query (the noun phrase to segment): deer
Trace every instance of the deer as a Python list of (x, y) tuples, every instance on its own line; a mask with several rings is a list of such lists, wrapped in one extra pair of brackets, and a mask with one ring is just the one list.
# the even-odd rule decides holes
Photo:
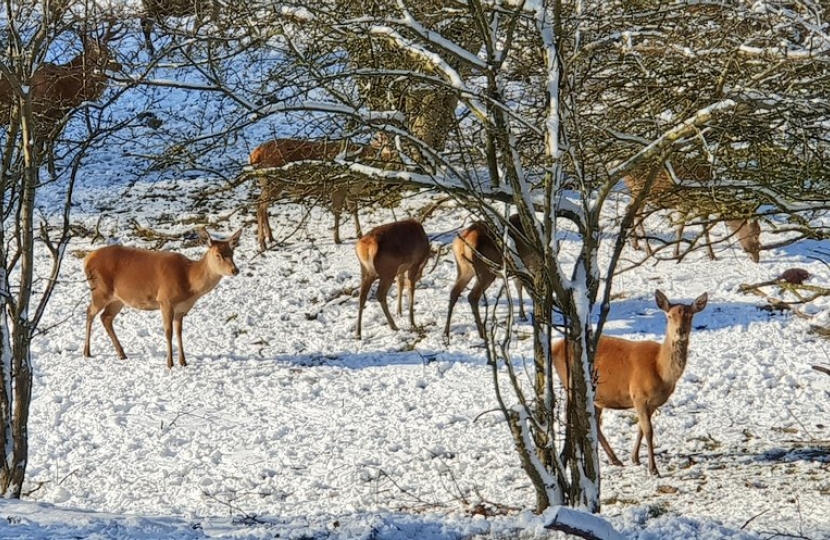
[[(444, 332), (445, 342), (449, 342), (450, 327), (453, 310), (461, 292), (465, 290), (472, 278), (476, 277), (476, 282), (468, 296), (480, 338), (485, 339), (485, 332), (479, 310), (479, 300), (496, 278), (495, 269), (503, 264), (502, 249), (496, 241), (490, 228), (485, 222), (476, 221), (458, 234), (451, 245), (457, 268), (457, 276), (450, 295), (447, 317)], [(514, 240), (519, 257), (532, 274), (538, 272), (541, 265), (539, 258), (523, 237), (524, 233), (519, 214), (514, 214), (509, 217), (508, 235)], [(522, 297), (522, 283), (518, 277), (514, 280), (517, 289), (520, 318), (526, 319)]]
[(144, 13), (140, 20), (140, 24), (144, 37), (146, 47), (151, 55), (155, 55), (156, 50), (151, 37), (153, 27), (156, 22), (160, 23), (170, 17), (177, 17), (198, 16), (209, 11), (215, 21), (218, 17), (219, 4), (217, 0), (142, 0)]
[(113, 321), (125, 305), (141, 310), (160, 311), (167, 345), (167, 367), (173, 368), (172, 332), (175, 328), (180, 366), (187, 366), (182, 341), (182, 322), (197, 300), (214, 289), (223, 277), (239, 275), (239, 270), (233, 259), (234, 251), (238, 244), (242, 229), (226, 240), (215, 240), (203, 227), (198, 229), (198, 234), (207, 244), (207, 250), (200, 260), (192, 260), (179, 253), (149, 250), (118, 245), (105, 246), (88, 254), (84, 260), (84, 269), (91, 292), (91, 301), (87, 310), (84, 356), (90, 358), (90, 341), (92, 324), (96, 315), (101, 313), (101, 321), (121, 360), (127, 358), (114, 330)]
[[(675, 210), (684, 205), (682, 187), (674, 181), (669, 170), (663, 167), (657, 174), (646, 198), (646, 207)], [(762, 246), (760, 240), (761, 228), (757, 219), (727, 219), (725, 223), (730, 232), (730, 236), (734, 236), (753, 262), (758, 263)], [(700, 183), (712, 183), (711, 167), (698, 165), (687, 167), (672, 167), (680, 180), (687, 179)], [(623, 179), (633, 198), (637, 198), (645, 187), (647, 173), (641, 171), (627, 175)], [(643, 222), (645, 215), (639, 217), (632, 239), (632, 248), (640, 250), (639, 239), (646, 236)], [(675, 257), (680, 257), (680, 243), (685, 225), (685, 219), (681, 219), (677, 229), (677, 242), (675, 246)], [(709, 237), (710, 226), (706, 226), (704, 231), (709, 259), (715, 260), (715, 256)], [(654, 254), (646, 238), (645, 243), (648, 255)]]
[[(86, 102), (98, 100), (103, 94), (109, 82), (105, 71), (121, 71), (121, 65), (112, 59), (112, 54), (107, 45), (116, 35), (111, 25), (100, 39), (91, 39), (86, 36), (81, 36), (83, 47), (82, 52), (63, 64), (43, 63), (33, 72), (28, 82), (29, 91), (35, 123), (36, 138), (40, 141), (61, 122), (68, 112)], [(10, 120), (10, 109), (18, 97), (11, 82), (4, 78), (0, 78), (0, 118), (2, 122), (8, 124)]]
[(387, 294), (393, 282), (397, 279), (397, 313), (401, 317), (403, 287), (405, 278), (409, 295), (409, 323), (415, 329), (414, 312), (414, 297), (415, 287), (422, 274), (431, 253), (429, 240), (420, 222), (414, 219), (408, 219), (377, 226), (356, 242), (355, 250), (360, 264), (361, 272), (358, 313), (355, 337), (361, 340), (362, 317), (365, 304), (371, 287), (375, 280), (379, 280), (376, 296), (386, 317), (389, 326), (394, 332), (398, 330), (387, 305)]
[[(665, 336), (662, 344), (652, 340), (635, 341), (604, 335), (600, 337), (594, 357), (595, 406), (599, 441), (613, 465), (623, 466), (605, 438), (601, 428), (602, 409), (635, 410), (638, 418), (638, 429), (631, 458), (635, 466), (640, 464), (639, 452), (642, 439), (646, 438), (648, 450), (649, 474), (659, 476), (654, 455), (652, 414), (669, 399), (684, 371), (687, 362), (689, 341), (694, 315), (705, 308), (708, 300), (708, 293), (703, 293), (690, 304), (670, 303), (664, 293), (657, 289), (655, 293), (656, 304), (667, 316)], [(561, 381), (567, 392), (570, 384), (570, 362), (574, 360), (573, 347), (564, 340), (559, 340), (552, 345), (553, 363)]]
[[(257, 233), (260, 250), (264, 251), (269, 243), (273, 243), (274, 239), (268, 216), (269, 203), (283, 192), (293, 190), (294, 186), (286, 178), (290, 173), (278, 170), (292, 163), (308, 161), (332, 161), (342, 154), (351, 159), (378, 159), (384, 161), (391, 161), (395, 154), (386, 135), (380, 132), (375, 134), (369, 145), (351, 143), (345, 146), (341, 141), (282, 138), (270, 140), (260, 145), (250, 153), (249, 162), (253, 169), (262, 171), (266, 169), (273, 170), (274, 175), (257, 174), (260, 193), (257, 208)], [(348, 206), (354, 218), (357, 237), (362, 237), (356, 203), (351, 199), (348, 185), (335, 186), (330, 193), (334, 223), (334, 242), (338, 244), (342, 243), (340, 236), (340, 215), (344, 206)], [(306, 186), (304, 192), (315, 192), (322, 191), (323, 187), (315, 188)]]

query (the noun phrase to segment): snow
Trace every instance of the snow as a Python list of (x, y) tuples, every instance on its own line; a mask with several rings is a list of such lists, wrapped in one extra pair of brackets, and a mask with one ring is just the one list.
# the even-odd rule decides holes
[[(416, 320), (425, 334), (390, 331), (375, 300), (366, 305), (363, 341), (353, 339), (359, 273), (350, 225), (344, 225), (346, 244), (332, 244), (329, 213), (315, 210), (307, 228), (287, 245), (258, 255), (253, 225), (247, 224), (236, 258), (242, 274), (224, 280), (185, 318), (184, 337), (190, 365), (167, 370), (159, 313), (125, 310), (115, 324), (130, 359), (119, 361), (98, 320), (93, 327), (92, 360), (81, 357), (87, 292), (79, 259), (69, 257), (42, 326), (49, 330), (33, 342), (35, 376), (31, 423), (31, 453), (24, 502), (3, 502), (9, 537), (257, 538), (276, 535), (341, 538), (455, 538), (532, 527), (520, 510), (532, 507), (532, 492), (499, 413), (480, 414), (496, 407), (490, 376), (468, 306), (462, 301), (454, 318), (452, 344), (445, 348), (440, 336), (455, 265), (446, 253), (431, 265), (416, 291)], [(617, 278), (616, 288), (627, 297), (614, 302), (606, 332), (636, 339), (662, 337), (664, 318), (653, 302), (653, 289), (660, 286), (674, 302), (709, 291), (711, 304), (697, 316), (688, 367), (674, 395), (654, 418), (662, 479), (648, 477), (645, 467), (603, 465), (603, 513), (627, 538), (754, 538), (740, 526), (757, 514), (750, 531), (804, 531), (816, 539), (830, 530), (827, 514), (827, 438), (829, 381), (809, 365), (826, 361), (828, 343), (807, 333), (809, 323), (826, 324), (826, 303), (820, 301), (813, 321), (759, 311), (756, 299), (736, 292), (739, 283), (767, 280), (789, 266), (804, 266), (822, 283), (829, 271), (799, 246), (767, 253), (757, 266), (736, 249), (725, 249), (713, 263), (701, 255), (684, 262), (642, 266)], [(93, 158), (78, 192), (77, 222), (95, 222), (101, 208), (129, 209), (105, 227), (126, 244), (144, 245), (129, 234), (128, 216), (166, 231), (163, 215), (186, 215), (203, 181), (182, 178), (176, 198), (159, 198), (172, 185), (161, 181), (127, 189), (114, 174), (101, 174)], [(446, 206), (425, 225), (437, 244), (446, 244), (467, 216), (463, 209)], [(618, 453), (631, 445), (635, 430), (632, 412), (608, 413), (604, 431)], [(274, 230), (283, 234), (301, 219), (301, 208), (286, 204), (272, 208)], [(505, 505), (509, 514), (485, 519), (469, 513), (476, 503)], [(363, 211), (364, 228), (394, 219), (392, 211)], [(75, 237), (68, 252), (81, 252), (104, 244)], [(395, 216), (410, 214), (428, 197), (409, 198)], [(220, 206), (229, 211), (251, 196), (243, 189)], [(219, 233), (230, 234), (250, 216), (236, 214)], [(167, 246), (197, 258), (203, 248)], [(519, 334), (531, 332), (527, 322), (519, 322)]]
[[(532, 515), (534, 496), (495, 401), (490, 370), (468, 306), (460, 301), (454, 315), (451, 345), (445, 346), (441, 334), (456, 267), (446, 247), (471, 216), (461, 207), (446, 203), (424, 225), (434, 245), (445, 247), (417, 287), (415, 317), (423, 332), (389, 330), (377, 302), (371, 298), (364, 314), (364, 339), (354, 339), (359, 273), (351, 224), (343, 224), (344, 245), (332, 244), (330, 213), (315, 209), (296, 235), (286, 238), (306, 217), (303, 207), (286, 203), (271, 207), (272, 226), (285, 243), (260, 255), (257, 250), (251, 186), (243, 185), (200, 206), (196, 199), (223, 181), (195, 172), (149, 171), (143, 158), (171, 145), (170, 134), (194, 132), (197, 122), (211, 127), (233, 107), (212, 97), (165, 88), (129, 90), (116, 107), (115, 117), (135, 115), (153, 94), (154, 112), (165, 119), (164, 131), (135, 126), (114, 145), (97, 147), (84, 162), (76, 189), (73, 222), (105, 235), (96, 242), (79, 234), (71, 241), (58, 285), (33, 345), (34, 388), (30, 424), (30, 454), (23, 501), (0, 501), (0, 538), (189, 539), (216, 538), (425, 539), (562, 537), (544, 530), (546, 517)], [(646, 466), (613, 467), (601, 452), (603, 517), (626, 539), (754, 539), (786, 534), (818, 540), (830, 538), (828, 426), (830, 422), (830, 377), (812, 370), (811, 364), (828, 363), (829, 343), (809, 332), (811, 325), (828, 326), (828, 299), (817, 300), (809, 307), (810, 319), (760, 310), (761, 300), (738, 291), (738, 285), (771, 279), (793, 265), (808, 269), (817, 285), (830, 280), (830, 269), (815, 258), (817, 242), (805, 242), (763, 253), (757, 266), (737, 247), (722, 247), (715, 262), (696, 252), (679, 264), (670, 261), (638, 266), (614, 279), (615, 295), (605, 333), (636, 339), (662, 339), (666, 320), (652, 300), (658, 287), (673, 301), (689, 301), (708, 291), (710, 305), (696, 316), (687, 368), (674, 394), (653, 418), (661, 478), (649, 477)], [(114, 324), (129, 358), (119, 360), (98, 319), (93, 326), (92, 359), (82, 358), (87, 291), (80, 256), (111, 241), (152, 248), (133, 233), (132, 221), (165, 232), (189, 232), (205, 222), (215, 234), (226, 235), (245, 227), (236, 259), (241, 271), (199, 301), (183, 323), (189, 367), (168, 369), (159, 313), (125, 309)], [(254, 126), (211, 160), (210, 166), (231, 176), (243, 168), (249, 149), (280, 126)], [(605, 413), (604, 433), (625, 462), (637, 428), (632, 411)], [(362, 208), (363, 229), (416, 213), (432, 196), (406, 197), (399, 209)], [(530, 322), (517, 320), (514, 351), (530, 359)], [(42, 194), (42, 215), (53, 216), (62, 201), (59, 189)], [(204, 250), (190, 242), (171, 242), (163, 247), (197, 258)], [(654, 233), (671, 236), (674, 227), (655, 218), (650, 224)], [(622, 192), (608, 213), (621, 212), (628, 198)], [(565, 238), (561, 257), (576, 257), (574, 246)], [(625, 260), (639, 260), (643, 255), (625, 248)]]

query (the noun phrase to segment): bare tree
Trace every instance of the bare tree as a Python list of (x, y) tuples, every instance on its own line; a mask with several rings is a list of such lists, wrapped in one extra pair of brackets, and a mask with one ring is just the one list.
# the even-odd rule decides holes
[[(692, 2), (625, 2), (611, 25), (601, 19), (601, 10), (585, 26), (608, 29), (586, 44), (592, 58), (605, 66), (597, 85), (592, 85), (584, 97), (614, 108), (615, 126), (602, 121), (600, 109), (587, 113), (590, 125), (609, 130), (607, 155), (626, 164), (631, 151), (647, 148), (660, 138), (671, 137), (675, 141), (666, 160), (676, 166), (706, 166), (706, 181), (677, 186), (676, 194), (684, 200), (682, 220), (695, 225), (702, 234), (719, 220), (764, 219), (766, 226), (762, 238), (765, 250), (803, 238), (826, 238), (830, 231), (817, 217), (829, 208), (823, 193), (828, 187), (826, 119), (830, 109), (827, 97), (828, 37), (824, 8), (809, 1), (771, 2), (758, 11), (740, 2), (726, 6)], [(695, 237), (681, 240), (688, 249), (706, 246)], [(769, 233), (791, 233), (784, 240), (772, 238)], [(663, 167), (646, 159), (643, 168)]]
[[(816, 231), (815, 213), (826, 211), (827, 168), (828, 70), (830, 40), (824, 30), (823, 12), (809, 0), (757, 4), (654, 1), (418, 2), (408, 0), (359, 2), (339, 1), (280, 3), (280, 9), (257, 9), (256, 24), (227, 30), (239, 39), (169, 48), (161, 52), (186, 61), (204, 77), (199, 84), (182, 81), (183, 87), (223, 94), (236, 109), (225, 130), (183, 142), (208, 154), (214, 141), (263, 120), (295, 129), (272, 136), (366, 140), (379, 130), (391, 137), (402, 158), (394, 167), (383, 168), (360, 162), (342, 163), (347, 170), (389, 183), (404, 183), (446, 191), (502, 235), (503, 273), (519, 274), (534, 301), (533, 353), (526, 370), (518, 369), (511, 336), (512, 312), (491, 305), (483, 318), (496, 395), (522, 464), (533, 484), (538, 512), (554, 505), (574, 505), (595, 512), (600, 510), (600, 468), (593, 396), (593, 355), (609, 309), (613, 280), (629, 231), (666, 162), (704, 162), (715, 174), (707, 185), (685, 186), (694, 196), (684, 215), (704, 230), (710, 219), (742, 219), (758, 215), (772, 219), (786, 213), (802, 232)], [(560, 406), (551, 356), (551, 340), (562, 336), (574, 344), (567, 411)], [(622, 215), (617, 210), (619, 180), (634, 171), (645, 171), (640, 191)], [(509, 239), (517, 235), (533, 252), (540, 265), (532, 274), (523, 265)], [(243, 52), (262, 77), (240, 79), (229, 66), (242, 60), (234, 52)], [(518, 213), (522, 229), (511, 229), (506, 216)], [(576, 253), (559, 249), (566, 234)]]
[[(505, 240), (505, 267), (522, 276), (534, 301), (534, 354), (530, 382), (514, 369), (509, 314), (490, 309), (488, 348), (497, 396), (525, 469), (535, 486), (537, 510), (563, 504), (599, 511), (600, 484), (592, 374), (593, 356), (609, 307), (613, 276), (631, 226), (659, 172), (673, 158), (710, 163), (718, 183), (691, 187), (700, 201), (687, 215), (695, 218), (738, 219), (777, 210), (808, 187), (823, 182), (827, 101), (818, 91), (826, 82), (827, 37), (822, 31), (822, 13), (809, 2), (767, 3), (764, 8), (656, 1), (652, 2), (440, 2), (434, 11), (469, 21), (463, 39), (441, 25), (441, 18), (422, 13), (418, 3), (402, 1), (353, 5), (343, 11), (329, 5), (299, 6), (281, 21), (294, 76), (315, 89), (316, 101), (300, 90), (294, 97), (259, 108), (258, 114), (284, 114), (294, 108), (348, 116), (354, 123), (391, 133), (407, 156), (406, 180), (446, 189), (499, 232), (510, 228), (500, 201), (508, 201), (521, 219), (524, 240), (542, 263), (538, 272), (528, 273)], [(449, 133), (447, 144), (436, 145), (416, 130), (405, 108), (407, 83), (430, 95), (455, 95), (458, 129)], [(574, 343), (568, 411), (559, 411), (550, 354), (550, 341), (559, 335)], [(630, 210), (609, 223), (606, 212), (614, 209), (618, 181), (629, 172), (651, 170)], [(576, 259), (566, 258), (559, 245), (564, 232), (576, 246)], [(401, 179), (400, 171), (359, 169), (392, 182)], [(610, 258), (600, 259), (602, 235), (610, 237)], [(571, 442), (567, 455), (559, 455), (558, 446), (563, 437)], [(299, 39), (296, 24), (312, 39)], [(794, 163), (805, 164), (794, 180)], [(784, 195), (772, 206), (771, 195)], [(824, 201), (808, 210), (826, 208)], [(357, 94), (349, 85), (359, 81)]]
[[(70, 235), (69, 213), (74, 183), (85, 151), (105, 134), (101, 116), (81, 106), (83, 101), (101, 98), (103, 80), (92, 69), (104, 68), (86, 57), (101, 51), (88, 46), (75, 54), (76, 64), (55, 65), (44, 62), (47, 52), (96, 29), (91, 14), (84, 28), (66, 31), (75, 20), (69, 14), (69, 2), (41, 2), (33, 3), (5, 1), (3, 19), (9, 55), (0, 58), (0, 81), (4, 89), (3, 104), (9, 112), (4, 131), (0, 170), (0, 297), (2, 304), (0, 311), (0, 475), (0, 496), (20, 498), (28, 457), (28, 422), (33, 372), (31, 348), (48, 301), (55, 287)], [(66, 123), (82, 111), (87, 114), (86, 133), (73, 141), (61, 139), (60, 172), (50, 166), (46, 172), (41, 166), (44, 162), (55, 163), (55, 147)], [(64, 203), (58, 215), (38, 217), (36, 211), (37, 194), (46, 189), (53, 189), (63, 193)], [(50, 118), (52, 124), (46, 129), (44, 117)]]
[[(592, 413), (592, 389), (587, 365), (593, 338), (588, 317), (598, 291), (599, 207), (594, 207), (594, 189), (585, 190), (585, 197), (575, 202), (563, 196), (567, 187), (563, 154), (568, 139), (558, 112), (564, 100), (559, 86), (562, 75), (553, 19), (547, 10), (521, 6), (501, 6), (497, 10), (484, 3), (439, 3), (445, 13), (461, 13), (468, 24), (462, 39), (451, 31), (443, 32), (440, 18), (423, 19), (415, 3), (377, 3), (359, 14), (317, 7), (309, 17), (306, 9), (296, 11), (312, 21), (302, 28), (311, 39), (298, 40), (287, 32), (293, 66), (310, 66), (294, 78), (312, 81), (317, 100), (282, 101), (259, 109), (258, 115), (281, 114), (293, 108), (344, 115), (364, 129), (380, 129), (396, 139), (406, 171), (374, 168), (356, 163), (352, 168), (390, 182), (403, 181), (445, 190), (490, 222), (493, 230), (504, 231), (509, 225), (500, 201), (511, 203), (519, 213), (521, 226), (513, 228), (513, 235), (525, 240), (540, 263), (540, 271), (531, 277), (509, 250), (505, 259), (524, 280), (534, 301), (534, 354), (529, 396), (520, 375), (512, 371), (511, 339), (489, 332), (488, 346), (500, 406), (509, 424), (525, 470), (535, 485), (538, 512), (552, 505), (572, 505), (598, 511), (599, 499), (596, 425)], [(575, 449), (566, 463), (556, 450), (557, 411), (549, 343), (554, 336), (555, 312), (566, 312), (570, 337), (575, 340), (583, 369), (575, 371), (573, 416), (568, 418)], [(404, 81), (417, 81), (419, 91), (429, 95), (450, 95), (464, 111), (454, 122), (462, 129), (448, 130), (447, 145), (435, 145), (435, 139), (425, 138), (405, 109), (406, 93), (394, 87)], [(511, 105), (520, 89), (512, 88), (510, 60), (523, 51), (513, 46), (518, 37), (536, 44), (536, 56), (544, 62), (533, 83), (550, 91), (532, 95), (518, 112)], [(384, 56), (408, 59), (395, 67), (391, 59), (380, 67), (357, 65), (352, 57), (337, 66), (314, 63), (317, 58), (331, 61), (342, 42), (349, 44), (348, 50), (371, 50), (377, 46)], [(583, 245), (576, 265), (560, 263), (556, 231), (565, 226), (573, 228)], [(362, 88), (385, 89), (387, 99), (374, 102), (347, 90), (356, 77)], [(501, 395), (503, 366), (508, 368), (508, 388), (513, 388), (515, 406)], [(384, 109), (371, 108), (376, 102)], [(525, 157), (543, 158), (535, 162)]]

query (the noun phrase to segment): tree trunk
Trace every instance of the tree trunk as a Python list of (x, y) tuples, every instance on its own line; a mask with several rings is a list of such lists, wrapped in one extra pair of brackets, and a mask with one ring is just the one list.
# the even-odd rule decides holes
[[(594, 384), (588, 375), (593, 371), (585, 367), (593, 364), (593, 355), (589, 352), (587, 343), (590, 339), (584, 328), (580, 335), (567, 338), (573, 343), (573, 352), (572, 365), (575, 369), (570, 369), (566, 432), (566, 436), (570, 442), (571, 453), (565, 458), (570, 467), (571, 477), (569, 499), (572, 506), (580, 507), (597, 514), (600, 510), (600, 476), (598, 466), (598, 436), (595, 409), (593, 401), (594, 391)], [(588, 483), (594, 484), (595, 489), (585, 489)]]
[[(2, 338), (2, 388), (0, 410), (3, 432), (2, 464), (0, 464), (0, 496), (7, 498), (20, 498), (28, 460), (28, 422), (31, 400), (32, 380), (30, 307), (34, 274), (34, 209), (36, 192), (39, 182), (37, 143), (33, 129), (33, 117), (31, 99), (27, 95), (21, 101), (20, 125), (23, 160), (23, 170), (19, 177), (20, 195), (17, 209), (19, 218), (13, 241), (17, 242), (19, 271), (13, 296), (6, 271), (8, 261), (6, 253), (2, 253), (3, 271), (3, 315), (0, 319), (0, 334)], [(7, 245), (6, 231), (3, 227), (3, 246)]]

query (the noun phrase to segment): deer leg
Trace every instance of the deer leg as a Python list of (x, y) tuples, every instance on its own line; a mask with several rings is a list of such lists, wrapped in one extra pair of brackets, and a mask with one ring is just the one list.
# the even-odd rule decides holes
[[(458, 276), (454, 285), (451, 290), (446, 321), (444, 333), (445, 341), (449, 343), (449, 335), (452, 313), (455, 305), (461, 293), (467, 286), (475, 274), (471, 271), (465, 271), (460, 266), (457, 268), (458, 272)], [(470, 301), (472, 305), (472, 299)]]
[(645, 229), (643, 221), (645, 219), (642, 217), (635, 217), (637, 221), (633, 228), (630, 238), (631, 247), (635, 250), (639, 251), (642, 249), (640, 245), (640, 239), (644, 239), (646, 246), (647, 252), (650, 248), (649, 247), (648, 241), (645, 237)]
[(650, 244), (645, 228), (644, 223), (641, 221), (638, 226), (639, 232), (638, 232), (642, 237), (644, 241), (645, 245), (645, 250), (648, 256), (652, 256), (654, 252)]
[(353, 217), (356, 234), (357, 238), (363, 237), (361, 225), (359, 221), (358, 206), (355, 201), (347, 201), (350, 207)]
[(476, 283), (468, 296), (468, 298), (474, 318), (477, 329), (481, 338), (485, 339), (486, 335), (485, 328), (480, 313), (480, 302), (481, 298), (494, 280), (496, 277), (488, 272), (487, 274), (478, 273)]
[(91, 329), (94, 318), (104, 307), (103, 303), (96, 302), (93, 294), (93, 299), (90, 303), (87, 310), (86, 330), (86, 334), (84, 350), (84, 356), (88, 358), (91, 357), (90, 348)]
[(648, 448), (649, 473), (656, 476), (659, 476), (654, 455), (653, 430), (651, 419), (652, 412), (644, 405), (635, 406), (638, 418), (638, 433), (635, 441), (635, 445), (632, 454), (632, 462), (637, 465), (640, 465), (639, 454), (640, 446), (643, 436), (645, 436)]
[(707, 248), (707, 253), (710, 260), (715, 260), (716, 258), (713, 248), (710, 234), (712, 225), (706, 224), (708, 225), (704, 225), (704, 230), (705, 240)]
[[(602, 420), (602, 415), (603, 409), (597, 406), (596, 408), (597, 430), (598, 438), (600, 443), (612, 464), (618, 466), (623, 466), (622, 462), (616, 455), (604, 435), (601, 428)], [(563, 449), (560, 455), (560, 460), (564, 462), (570, 452), (571, 446), (570, 440), (566, 440), (563, 446)], [(565, 404), (565, 409), (567, 412), (567, 401)]]
[[(402, 301), (405, 281), (403, 272), (396, 276), (397, 286), (397, 315), (402, 317)], [(408, 286), (408, 280), (407, 283)]]
[(527, 320), (527, 318), (524, 307), (523, 302), (523, 286), (522, 282), (520, 278), (515, 278), (514, 281), (517, 290), (517, 294), (519, 310), (519, 315), (521, 320)]
[(355, 335), (357, 339), (361, 339), (362, 315), (369, 291), (376, 276), (370, 275), (362, 269), (361, 283), (359, 297), (359, 304), (356, 331)]
[(340, 215), (338, 211), (334, 211), (334, 226), (333, 239), (335, 244), (342, 244), (342, 240), (339, 233), (340, 229)]
[(179, 362), (180, 366), (186, 366), (187, 364), (185, 357), (182, 338), (182, 326), (183, 322), (184, 314), (176, 314), (173, 321), (175, 332), (177, 337), (177, 341), (179, 354)]
[(414, 267), (410, 267), (407, 273), (407, 279), (409, 291), (409, 316), (411, 327), (416, 328), (414, 317), (414, 298), (416, 285), (422, 276), (423, 272), (429, 258), (425, 258), (422, 262)]
[(685, 228), (685, 217), (681, 219), (681, 220), (677, 228), (676, 236), (676, 240), (674, 252), (674, 257), (679, 259), (680, 255), (680, 248)]
[(386, 317), (389, 325), (392, 330), (397, 331), (398, 329), (389, 310), (387, 303), (387, 294), (394, 280), (394, 277), (388, 277), (380, 276), (377, 292), (377, 298)]
[(126, 359), (127, 357), (118, 339), (114, 330), (113, 323), (115, 316), (120, 312), (124, 305), (122, 302), (116, 300), (106, 305), (106, 306), (101, 314), (101, 320), (103, 325), (113, 344), (120, 359)]
[(151, 38), (151, 33), (153, 25), (152, 19), (148, 17), (144, 17), (140, 19), (140, 24), (145, 40), (145, 44), (151, 56), (155, 56), (155, 50), (154, 45)]
[(172, 334), (173, 336), (173, 321), (174, 317), (173, 306), (169, 304), (162, 304), (161, 307), (162, 322), (167, 346), (167, 364), (169, 369), (172, 369), (173, 365)]
[(640, 220), (634, 228), (634, 233), (631, 240), (632, 246), (635, 250), (641, 250), (640, 239), (642, 239), (645, 246), (645, 250), (648, 256), (653, 256), (653, 251), (648, 238), (642, 218)]
[(414, 272), (410, 269), (407, 274), (406, 284), (408, 291), (409, 317), (410, 324), (413, 329), (416, 328), (414, 317), (414, 301), (415, 287), (418, 279), (417, 275), (413, 275)]
[(638, 465), (640, 464), (640, 460), (639, 456), (643, 433), (641, 425), (638, 419), (637, 432), (634, 445), (632, 451), (631, 460), (633, 464)]
[(57, 174), (56, 170), (54, 148), (54, 141), (46, 141), (36, 140), (37, 153), (37, 157), (39, 161), (38, 165), (40, 165), (40, 161), (45, 161), (49, 173), (51, 178), (55, 178)]
[[(565, 391), (562, 410), (564, 413), (563, 423), (567, 425), (569, 421), (569, 397), (570, 391), (568, 387), (568, 375), (561, 382)], [(566, 437), (563, 442), (562, 449), (559, 455), (560, 461), (564, 466), (572, 452), (572, 443), (570, 438)]]
[(270, 226), (268, 213), (270, 204), (272, 198), (279, 194), (281, 189), (271, 186), (267, 177), (264, 176), (259, 179), (260, 194), (257, 207), (257, 233), (260, 250), (264, 251), (268, 243), (273, 243), (274, 239), (272, 230)]
[(640, 237), (639, 235), (640, 231), (640, 224), (637, 224), (634, 228), (631, 234), (630, 239), (630, 243), (633, 250), (639, 251), (641, 250), (640, 241), (639, 243)]
[(597, 430), (598, 434), (598, 438), (600, 443), (612, 464), (618, 466), (623, 466), (623, 464), (616, 455), (604, 435), (601, 428), (601, 418), (603, 409), (599, 407), (596, 407)]

